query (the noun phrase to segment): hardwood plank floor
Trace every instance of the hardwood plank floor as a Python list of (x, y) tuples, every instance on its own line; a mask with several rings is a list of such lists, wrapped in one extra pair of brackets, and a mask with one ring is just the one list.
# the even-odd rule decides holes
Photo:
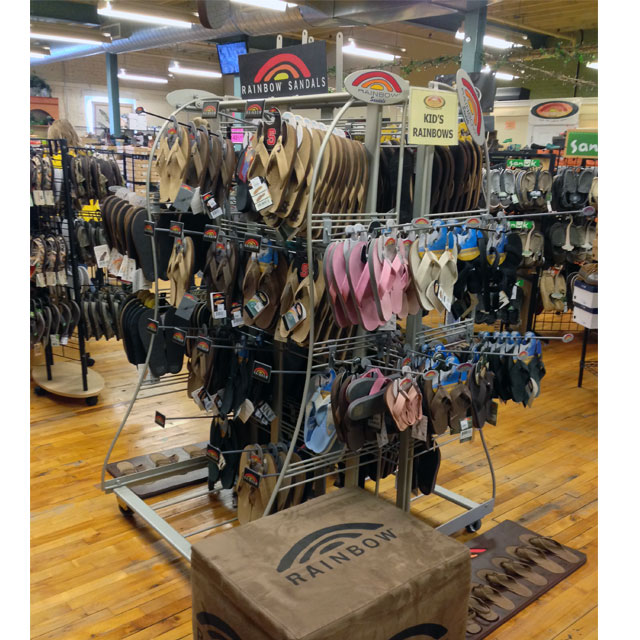
[[(137, 379), (136, 369), (126, 361), (120, 342), (89, 343), (96, 369), (107, 382), (97, 407), (87, 407), (82, 401), (31, 395), (31, 638), (40, 639), (186, 640), (191, 638), (189, 565), (138, 518), (121, 517), (114, 497), (103, 494), (99, 488), (101, 466), (108, 446), (125, 411)], [(494, 633), (490, 638), (540, 640), (597, 639), (597, 378), (586, 372), (583, 389), (576, 388), (580, 344), (567, 345), (555, 343), (544, 348), (547, 376), (542, 382), (542, 394), (529, 410), (512, 404), (499, 406), (498, 426), (485, 429), (498, 481), (496, 509), (484, 522), (480, 533), (508, 518), (587, 553), (587, 564)], [(196, 415), (195, 406), (182, 392), (137, 401), (112, 457), (113, 461), (208, 439), (208, 421), (168, 421), (164, 430), (153, 423), (156, 407), (169, 416)], [(438, 483), (479, 502), (490, 495), (489, 475), (479, 439), (467, 444), (445, 446)], [(186, 535), (211, 524), (235, 517), (227, 496), (210, 495), (159, 509), (175, 528)], [(411, 512), (435, 526), (461, 512), (459, 508), (436, 497), (423, 497), (412, 503)], [(394, 501), (393, 477), (381, 482), (381, 497)], [(151, 503), (165, 501), (171, 493), (151, 499)], [(463, 532), (456, 537), (464, 542), (473, 536)], [(207, 535), (203, 533), (189, 537), (192, 542)], [(212, 531), (218, 532), (234, 525), (229, 523)]]

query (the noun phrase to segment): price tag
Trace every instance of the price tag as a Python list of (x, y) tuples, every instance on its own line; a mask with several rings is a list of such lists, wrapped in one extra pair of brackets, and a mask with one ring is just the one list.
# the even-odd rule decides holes
[(169, 235), (176, 238), (181, 238), (183, 235), (184, 223), (179, 221), (171, 221), (169, 229)]
[(128, 259), (126, 269), (123, 278), (124, 281), (131, 283), (135, 280), (135, 275), (137, 270), (137, 266), (135, 260), (130, 258)]
[(236, 302), (232, 304), (231, 317), (231, 323), (232, 327), (244, 326), (244, 323), (242, 313), (242, 308), (241, 304)]
[(60, 343), (62, 346), (66, 346), (68, 343), (69, 337), (67, 336), (62, 336), (60, 339)]
[(212, 225), (205, 225), (203, 236), (203, 240), (210, 242), (216, 242), (218, 235), (218, 229)]
[(210, 295), (212, 312), (215, 319), (223, 319), (227, 317), (227, 312), (225, 308), (225, 295), (221, 292), (212, 292)]
[(147, 282), (141, 269), (137, 269), (134, 274), (132, 285), (132, 292), (134, 293), (142, 289), (150, 289), (151, 283)]
[(442, 303), (446, 310), (449, 312), (451, 311), (451, 301), (450, 299), (442, 287), (437, 282), (435, 286), (437, 293), (437, 297)]
[(108, 270), (112, 275), (117, 276), (118, 272), (119, 272), (122, 260), (122, 257), (119, 253), (115, 247), (111, 251), (109, 259), (109, 263)]
[(260, 407), (260, 411), (263, 416), (271, 423), (276, 417), (275, 413), (267, 402), (264, 402)]
[(473, 426), (471, 418), (468, 417), (460, 420), (460, 442), (467, 442), (472, 440), (473, 434)]
[(427, 419), (425, 415), (417, 423), (413, 425), (412, 430), (412, 436), (417, 439), (426, 442), (427, 440)]
[(59, 347), (60, 345), (60, 340), (58, 335), (56, 334), (51, 334), (50, 336), (51, 346), (54, 347)]
[(59, 270), (56, 275), (58, 285), (66, 286), (68, 282), (67, 275), (65, 271), (63, 270)]
[(251, 416), (254, 412), (254, 406), (252, 402), (247, 398), (242, 404), (238, 413), (236, 417), (243, 423), (246, 423)]
[(94, 252), (96, 260), (97, 267), (104, 268), (109, 266), (110, 256), (110, 251), (108, 245), (104, 244), (105, 245), (99, 245), (94, 247)]
[(45, 204), (45, 199), (44, 194), (42, 190), (34, 190), (32, 193), (35, 205), (40, 206), (44, 206)]
[(194, 401), (198, 407), (202, 410), (204, 410), (204, 405), (200, 396), (201, 391), (202, 393), (203, 387), (199, 387), (199, 388), (192, 392), (191, 395)]
[(268, 383), (270, 381), (272, 368), (270, 365), (256, 361), (255, 360), (252, 376), (256, 379), (262, 382)]
[(46, 287), (46, 280), (43, 272), (36, 274), (36, 286), (39, 287)]
[(45, 190), (44, 193), (44, 198), (45, 204), (50, 206), (54, 206), (55, 204), (54, 194), (52, 190)]
[(45, 277), (46, 285), (49, 286), (55, 286), (57, 283), (56, 272), (49, 271), (45, 273)]
[(166, 419), (165, 415), (161, 413), (157, 410), (155, 413), (155, 423), (162, 427), (163, 428), (165, 427)]

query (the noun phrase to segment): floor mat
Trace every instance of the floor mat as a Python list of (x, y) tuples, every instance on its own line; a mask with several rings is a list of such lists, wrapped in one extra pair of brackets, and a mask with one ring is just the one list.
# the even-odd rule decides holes
[[(481, 585), (481, 592), (494, 600), (480, 599), (480, 605), (488, 605), (492, 612), (486, 612), (486, 619), (476, 615), (467, 628), (466, 640), (481, 640), (586, 563), (586, 555), (576, 550), (560, 545), (556, 550), (561, 556), (544, 549), (544, 545), (552, 548), (554, 543), (508, 519), (486, 533), (467, 542), (472, 558), (472, 602), (474, 593), (473, 585)], [(534, 562), (532, 557), (545, 564), (546, 568)], [(531, 537), (536, 538), (538, 547), (530, 542)], [(496, 574), (509, 577), (496, 579)], [(479, 628), (472, 634), (469, 629)], [(491, 572), (493, 581), (487, 579)], [(500, 603), (510, 608), (500, 607)], [(488, 621), (497, 615), (497, 619)], [(516, 594), (512, 589), (521, 592)]]
[[(205, 464), (203, 467), (182, 474), (164, 478), (147, 483), (130, 486), (131, 490), (142, 499), (147, 498), (187, 486), (207, 481), (208, 469)], [(122, 470), (122, 464), (126, 469), (128, 463), (133, 466), (136, 472), (144, 471), (156, 468), (156, 464), (151, 457), (162, 456), (170, 458), (172, 462), (179, 462), (190, 458), (190, 454), (183, 448), (174, 448), (160, 452), (111, 463), (107, 465), (107, 470), (112, 477), (120, 477), (125, 475)], [(207, 441), (192, 446), (202, 449), (206, 449)]]

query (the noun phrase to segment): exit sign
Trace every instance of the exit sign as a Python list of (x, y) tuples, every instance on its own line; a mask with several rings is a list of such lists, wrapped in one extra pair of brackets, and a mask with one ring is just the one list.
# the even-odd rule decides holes
[(565, 151), (565, 157), (570, 158), (585, 158), (598, 159), (598, 130), (581, 130), (577, 129), (567, 131)]

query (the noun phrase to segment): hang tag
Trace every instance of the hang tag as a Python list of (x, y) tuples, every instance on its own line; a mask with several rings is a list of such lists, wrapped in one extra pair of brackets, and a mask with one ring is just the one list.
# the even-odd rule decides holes
[(210, 293), (211, 307), (214, 319), (223, 319), (227, 317), (227, 312), (225, 306), (225, 295), (221, 292), (214, 292)]
[(57, 283), (56, 272), (51, 271), (47, 271), (45, 274), (45, 281), (47, 286), (55, 286)]
[(460, 420), (460, 442), (467, 442), (472, 440), (473, 436), (473, 424), (471, 418), (468, 417)]
[(156, 411), (155, 414), (155, 423), (163, 428), (165, 428), (166, 419), (165, 415), (158, 411)]
[(67, 275), (65, 270), (61, 270), (56, 273), (57, 284), (62, 286), (66, 286), (68, 282)]
[(392, 314), (391, 318), (384, 325), (380, 327), (379, 331), (394, 331), (396, 328), (396, 315)]
[(215, 464), (218, 465), (219, 461), (220, 461), (221, 453), (220, 449), (208, 443), (206, 457), (210, 460)]
[(218, 115), (219, 100), (204, 100), (202, 103), (202, 117), (206, 119), (217, 119)]
[(254, 412), (254, 406), (252, 402), (247, 397), (242, 404), (236, 416), (242, 423), (246, 423), (251, 416)]
[(256, 361), (255, 361), (252, 373), (252, 376), (259, 381), (267, 383), (270, 382), (271, 376), (272, 367), (270, 365)]
[(386, 424), (384, 420), (381, 420), (381, 426), (380, 431), (376, 433), (377, 442), (379, 447), (383, 447), (388, 444), (389, 440), (386, 428)]
[(249, 193), (253, 201), (255, 207), (258, 212), (272, 205), (273, 202), (267, 185), (260, 176), (251, 180), (251, 185), (249, 189)]
[(44, 194), (45, 205), (52, 206), (56, 205), (55, 204), (54, 194), (52, 190), (46, 190), (45, 189)]
[(185, 213), (189, 212), (191, 203), (194, 193), (194, 189), (185, 184), (183, 184), (180, 188), (173, 203), (173, 207), (178, 211)]
[(147, 322), (146, 329), (149, 333), (154, 334), (158, 332), (159, 325), (157, 321), (153, 319), (149, 319)]
[(135, 260), (129, 257), (127, 264), (125, 272), (123, 276), (123, 280), (130, 283), (133, 283), (137, 269), (137, 265)]
[(262, 245), (262, 237), (259, 235), (246, 235), (242, 245), (244, 250), (251, 252), (258, 253), (261, 251)]
[(41, 343), (38, 342), (33, 345), (33, 348), (34, 356), (40, 356), (42, 353), (43, 352)]
[(41, 272), (36, 274), (36, 286), (39, 287), (46, 287), (46, 279), (44, 273)]
[(96, 262), (98, 268), (104, 268), (109, 266), (110, 252), (109, 246), (105, 244), (94, 247), (94, 251)]
[(186, 342), (186, 333), (182, 330), (178, 329), (174, 329), (172, 334), (171, 341), (179, 345), (184, 346)]
[(146, 221), (143, 228), (144, 234), (145, 234), (152, 237), (155, 235), (155, 222), (151, 221)]
[(171, 221), (169, 228), (169, 235), (176, 238), (180, 238), (183, 236), (184, 228), (184, 223), (179, 221)]
[(512, 203), (517, 204), (519, 203), (519, 200), (516, 194), (512, 194), (511, 198), (512, 202)]
[(135, 293), (142, 289), (148, 289), (149, 287), (145, 285), (145, 281), (142, 269), (137, 269), (134, 274), (132, 285), (132, 292)]
[(33, 200), (36, 206), (43, 206), (45, 205), (45, 201), (44, 192), (41, 190), (33, 190), (32, 193)]
[(50, 334), (50, 338), (51, 346), (54, 347), (58, 347), (60, 346), (60, 342), (59, 335), (55, 334)]
[(204, 405), (200, 396), (200, 393), (203, 389), (203, 387), (199, 387), (199, 388), (192, 392), (191, 395), (194, 401), (198, 407), (202, 410), (205, 410)]
[(231, 315), (231, 323), (232, 327), (244, 326), (244, 323), (242, 313), (242, 305), (237, 302), (232, 304)]
[(260, 474), (254, 471), (249, 467), (245, 467), (242, 476), (242, 480), (251, 486), (257, 488), (259, 487), (261, 476)]
[(440, 300), (447, 311), (450, 312), (451, 310), (451, 300), (445, 292), (443, 287), (439, 286), (439, 283), (436, 283), (435, 287), (437, 294), (438, 299)]
[(426, 442), (427, 440), (427, 420), (426, 416), (423, 416), (422, 419), (412, 426), (412, 434), (413, 438)]
[(244, 309), (251, 319), (257, 318), (262, 311), (269, 305), (269, 299), (267, 294), (262, 291), (257, 291), (251, 299), (244, 305)]
[(214, 407), (214, 403), (213, 400), (206, 390), (203, 389), (203, 391), (201, 394), (202, 401), (204, 407), (207, 412), (212, 411)]
[[(203, 212), (204, 208), (202, 200), (200, 193), (200, 188), (196, 187), (193, 192), (192, 198), (190, 204), (190, 208), (193, 214), (199, 214)], [(199, 160), (199, 155), (195, 155), (198, 162)]]
[(306, 310), (301, 302), (296, 302), (283, 316), (283, 321), (287, 331), (290, 331), (301, 323), (307, 316)]
[(116, 277), (121, 278), (123, 278), (125, 274), (128, 267), (129, 260), (128, 256), (125, 255), (120, 262), (120, 266), (116, 275)]
[(272, 422), (276, 417), (275, 413), (267, 402), (263, 402), (260, 406), (260, 410), (261, 414), (265, 417), (268, 422)]
[(60, 343), (62, 346), (66, 346), (68, 343), (69, 337), (67, 336), (62, 336), (60, 339)]
[(210, 242), (216, 242), (218, 235), (218, 229), (212, 225), (206, 225), (203, 234), (203, 240)]
[(120, 269), (123, 257), (119, 253), (115, 247), (111, 250), (109, 261), (108, 272), (116, 277)]
[(211, 349), (212, 343), (210, 339), (206, 337), (199, 337), (196, 343), (196, 349), (201, 352), (207, 354), (209, 353)]
[(548, 212), (552, 212), (553, 211), (552, 204), (550, 197), (547, 200), (547, 210)]
[(186, 320), (190, 320), (192, 314), (194, 309), (197, 304), (197, 300), (192, 294), (186, 293), (183, 297), (176, 311), (176, 316)]
[(499, 406), (497, 400), (492, 400), (486, 421), (488, 423), (496, 427), (497, 423), (498, 411)]

